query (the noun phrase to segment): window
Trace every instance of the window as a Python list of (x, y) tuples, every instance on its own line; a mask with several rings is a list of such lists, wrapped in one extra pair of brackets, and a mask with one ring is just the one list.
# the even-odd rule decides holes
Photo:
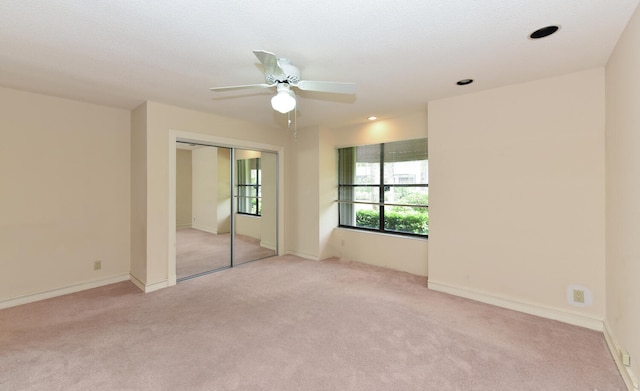
[(339, 169), (338, 180), (339, 226), (348, 227), (390, 233), (428, 237), (428, 168), (427, 139), (418, 139), (396, 142), (338, 149)]
[(261, 215), (261, 179), (260, 158), (237, 160), (237, 209), (238, 213), (259, 216)]

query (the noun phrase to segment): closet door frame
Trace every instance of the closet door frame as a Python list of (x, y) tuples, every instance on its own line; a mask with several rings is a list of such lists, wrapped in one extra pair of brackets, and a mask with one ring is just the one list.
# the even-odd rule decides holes
[[(169, 168), (168, 211), (168, 258), (167, 262), (168, 286), (173, 286), (177, 283), (176, 272), (176, 141), (228, 148), (232, 149), (231, 153), (233, 168), (234, 149), (241, 149), (272, 153), (276, 154), (277, 168), (276, 183), (277, 193), (276, 212), (277, 246), (276, 255), (281, 255), (283, 250), (284, 230), (283, 202), (284, 198), (284, 147), (280, 146), (227, 138), (204, 134), (175, 130), (169, 130), (169, 149), (168, 154)], [(235, 229), (233, 216), (231, 222), (231, 230)], [(231, 194), (233, 198), (234, 191), (232, 186)], [(233, 266), (233, 251), (231, 265)], [(232, 167), (232, 181), (234, 170)], [(232, 250), (233, 248), (233, 234), (232, 236)]]

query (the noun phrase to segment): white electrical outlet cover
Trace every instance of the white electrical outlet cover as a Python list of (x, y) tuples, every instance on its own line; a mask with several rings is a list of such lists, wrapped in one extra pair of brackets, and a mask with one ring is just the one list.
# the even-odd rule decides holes
[[(566, 292), (567, 301), (570, 305), (574, 306), (581, 307), (591, 306), (593, 301), (592, 294), (590, 290), (586, 287), (581, 285), (568, 285)], [(574, 298), (573, 294), (574, 290), (580, 290), (584, 292), (584, 303), (576, 302), (572, 299)]]
[(623, 352), (621, 353), (622, 361), (623, 365), (628, 366), (630, 366), (630, 360), (631, 362), (630, 356), (627, 352)]

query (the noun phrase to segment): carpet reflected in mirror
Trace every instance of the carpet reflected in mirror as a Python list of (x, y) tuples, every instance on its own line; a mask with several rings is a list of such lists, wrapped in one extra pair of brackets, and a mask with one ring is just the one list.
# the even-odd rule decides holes
[[(231, 237), (230, 233), (215, 234), (191, 228), (176, 230), (176, 276), (178, 280), (215, 270), (230, 267), (231, 261)], [(235, 256), (234, 265), (240, 264), (276, 255), (275, 250), (260, 246), (260, 240), (248, 236), (235, 234), (234, 251)]]

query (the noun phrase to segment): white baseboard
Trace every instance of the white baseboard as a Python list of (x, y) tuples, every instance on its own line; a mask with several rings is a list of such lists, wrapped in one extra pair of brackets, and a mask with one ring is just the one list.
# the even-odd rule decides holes
[(604, 324), (603, 333), (609, 349), (619, 371), (629, 391), (639, 391), (639, 385), (637, 379), (634, 375), (630, 368), (623, 365), (621, 355), (620, 353), (622, 350), (616, 339), (611, 331), (609, 325), (605, 320)]
[(192, 225), (190, 224), (177, 224), (176, 227), (176, 229), (183, 229), (192, 228)]
[(271, 250), (275, 251), (276, 250), (276, 246), (275, 243), (268, 243), (270, 242), (261, 241), (260, 244), (261, 247)]
[(428, 288), (433, 290), (450, 294), (493, 305), (525, 313), (574, 325), (579, 326), (598, 331), (603, 331), (603, 319), (594, 318), (586, 315), (563, 311), (556, 309), (496, 296), (486, 293), (458, 287), (432, 281), (428, 281)]
[(318, 261), (321, 259), (316, 255), (308, 254), (300, 252), (294, 251), (285, 251), (285, 254), (293, 255), (306, 259), (311, 260)]
[(98, 287), (120, 282), (129, 280), (129, 274), (123, 274), (102, 279), (65, 287), (48, 290), (22, 296), (0, 301), (0, 309), (2, 309), (33, 302), (47, 299)]
[(130, 275), (130, 279), (132, 283), (138, 287), (139, 289), (145, 293), (149, 293), (169, 286), (168, 280), (164, 280), (159, 282), (148, 284), (143, 282), (134, 275)]
[(195, 224), (194, 223), (191, 227), (199, 230), (217, 235), (217, 229), (206, 226)]

